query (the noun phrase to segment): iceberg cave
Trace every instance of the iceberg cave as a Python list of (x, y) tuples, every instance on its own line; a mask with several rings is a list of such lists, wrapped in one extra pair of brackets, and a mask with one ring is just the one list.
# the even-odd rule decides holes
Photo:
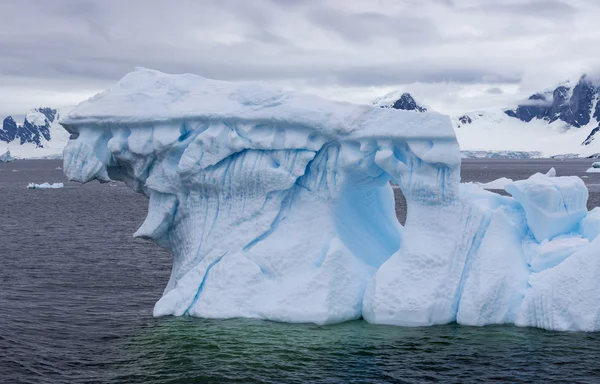
[[(173, 265), (169, 281), (154, 309), (154, 316), (185, 315), (212, 318), (247, 317), (289, 322), (335, 323), (362, 317), (370, 323), (417, 326), (455, 322), (471, 325), (510, 323), (556, 330), (600, 331), (600, 208), (587, 212), (588, 191), (580, 178), (538, 174), (505, 185), (512, 197), (499, 195), (472, 184), (460, 184), (460, 152), (449, 118), (443, 115), (359, 106), (281, 90), (256, 83), (231, 83), (190, 75), (169, 75), (146, 69), (136, 69), (111, 88), (82, 103), (60, 121), (72, 135), (64, 151), (64, 172), (70, 180), (81, 182), (119, 180), (150, 198), (147, 217), (134, 236), (150, 239), (173, 252)], [(408, 204), (406, 225), (397, 222), (391, 181), (400, 186)]]

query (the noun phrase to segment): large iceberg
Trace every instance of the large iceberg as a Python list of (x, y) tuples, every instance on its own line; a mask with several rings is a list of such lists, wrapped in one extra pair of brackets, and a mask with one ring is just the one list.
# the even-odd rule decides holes
[[(60, 122), (72, 134), (64, 153), (64, 171), (70, 180), (82, 182), (120, 180), (150, 199), (147, 217), (134, 236), (150, 239), (172, 251), (174, 259), (170, 280), (154, 310), (154, 315), (185, 315), (215, 318), (249, 317), (291, 322), (333, 323), (363, 317), (374, 324), (425, 325), (453, 322), (476, 325), (509, 323), (553, 329), (600, 330), (600, 282), (596, 282), (600, 245), (594, 239), (600, 230), (600, 215), (586, 213), (587, 190), (580, 179), (537, 175), (505, 186), (515, 197), (500, 196), (473, 184), (460, 185), (460, 151), (448, 116), (360, 106), (288, 92), (255, 83), (230, 83), (189, 75), (168, 75), (140, 68), (109, 89), (82, 103)], [(391, 181), (399, 185), (409, 206), (404, 228), (396, 220)]]

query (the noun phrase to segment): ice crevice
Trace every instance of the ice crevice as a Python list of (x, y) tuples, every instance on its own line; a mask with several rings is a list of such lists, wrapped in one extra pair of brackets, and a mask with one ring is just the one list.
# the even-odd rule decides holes
[[(72, 135), (64, 153), (64, 174), (78, 182), (120, 180), (149, 198), (148, 215), (134, 236), (150, 239), (173, 252), (173, 267), (164, 293), (153, 309), (155, 316), (184, 315), (214, 318), (247, 317), (290, 322), (332, 323), (361, 318), (372, 323), (415, 326), (455, 322), (471, 325), (510, 323), (559, 330), (600, 330), (600, 244), (596, 238), (600, 230), (600, 209), (586, 211), (588, 192), (580, 178), (538, 174), (503, 186), (513, 196), (500, 196), (477, 185), (460, 183), (460, 153), (449, 118), (435, 113), (418, 113), (335, 102), (252, 83), (230, 83), (189, 75), (170, 75), (138, 68), (109, 89), (82, 103), (60, 122)], [(405, 226), (397, 222), (390, 180), (401, 188), (408, 207)]]

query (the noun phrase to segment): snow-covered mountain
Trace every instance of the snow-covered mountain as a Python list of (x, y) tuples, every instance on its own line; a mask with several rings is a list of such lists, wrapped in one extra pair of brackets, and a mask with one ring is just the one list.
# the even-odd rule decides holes
[[(563, 156), (590, 156), (600, 154), (600, 78), (584, 75), (576, 82), (566, 82), (555, 87), (532, 95), (526, 100), (504, 109), (475, 111), (451, 117), (462, 152), (478, 157), (496, 154), (501, 157), (507, 157), (514, 153), (516, 157)], [(0, 129), (0, 155), (9, 150), (14, 158), (37, 158), (60, 157), (70, 135), (58, 124), (59, 116), (69, 113), (74, 107), (70, 106), (58, 110), (50, 108), (38, 108), (30, 110), (20, 125), (10, 116), (6, 117)], [(418, 102), (407, 92), (392, 92), (373, 101), (375, 106), (421, 112), (432, 110)]]
[(417, 104), (413, 97), (408, 93), (392, 92), (373, 101), (373, 105), (378, 106), (382, 108), (392, 108), (396, 109), (412, 111), (421, 112), (425, 112), (429, 109), (421, 105)]
[(9, 151), (13, 158), (55, 158), (62, 157), (62, 151), (68, 140), (69, 134), (58, 123), (59, 117), (71, 111), (74, 107), (71, 106), (58, 109), (43, 107), (32, 109), (27, 113), (22, 123), (18, 124), (12, 116), (4, 118), (0, 131), (0, 154)]
[[(497, 154), (502, 158), (514, 153), (519, 157), (528, 156), (534, 157), (567, 156), (590, 156), (600, 154), (600, 79), (585, 75), (576, 82), (566, 82), (555, 87), (532, 95), (525, 101), (515, 103), (515, 107), (493, 110), (480, 110), (452, 117), (454, 127), (462, 152), (478, 157), (487, 154)], [(380, 107), (413, 110), (423, 112), (427, 109), (418, 105), (410, 94), (396, 92), (375, 100), (373, 104)]]
[(579, 128), (588, 125), (592, 120), (595, 125), (600, 121), (600, 105), (598, 101), (600, 98), (600, 82), (585, 75), (581, 78), (573, 88), (568, 84), (559, 86), (551, 92), (539, 93), (530, 96), (527, 101), (512, 109), (504, 110), (505, 114), (525, 122), (529, 122), (534, 119), (539, 119), (547, 121), (551, 123), (559, 120), (565, 123), (571, 127)]
[(584, 75), (576, 83), (566, 82), (554, 88), (531, 95), (528, 99), (513, 107), (502, 110), (485, 110), (472, 112), (453, 118), (454, 126), (462, 150), (498, 151), (503, 150), (541, 152), (544, 157), (571, 154), (578, 154), (582, 156), (590, 156), (600, 153), (600, 140), (596, 136), (600, 129), (600, 79)]

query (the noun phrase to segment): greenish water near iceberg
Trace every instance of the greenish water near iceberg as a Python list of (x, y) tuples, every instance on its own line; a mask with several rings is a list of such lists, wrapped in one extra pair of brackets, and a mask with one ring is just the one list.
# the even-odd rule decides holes
[[(181, 318), (168, 318), (157, 322), (154, 326), (122, 343), (114, 343), (123, 359), (122, 370), (117, 377), (121, 381), (168, 382), (185, 382), (194, 381), (204, 383), (238, 382), (251, 383), (370, 383), (465, 382), (597, 382), (600, 378), (600, 334), (550, 332), (509, 326), (495, 326), (479, 328), (454, 325), (413, 328), (371, 325), (363, 321), (355, 321), (336, 325), (320, 326), (305, 324), (285, 324), (246, 319), (216, 320)], [(137, 368), (127, 373), (129, 366)], [(151, 371), (152, 377), (143, 378)]]

